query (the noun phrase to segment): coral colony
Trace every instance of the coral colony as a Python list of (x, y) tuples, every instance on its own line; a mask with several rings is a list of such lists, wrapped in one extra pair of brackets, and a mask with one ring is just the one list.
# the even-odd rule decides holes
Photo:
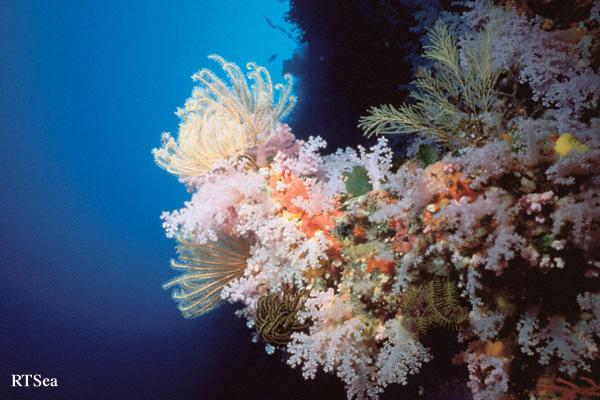
[(153, 151), (157, 163), (185, 183), (192, 197), (180, 210), (162, 214), (167, 236), (177, 240), (179, 259), (171, 264), (183, 274), (166, 283), (185, 318), (198, 317), (225, 302), (241, 304), (237, 312), (270, 354), (277, 351), (308, 380), (321, 371), (339, 376), (350, 399), (377, 399), (389, 384), (405, 384), (437, 355), (428, 344), (432, 333), (455, 338), (460, 348), (448, 368), (465, 368), (473, 399), (588, 399), (600, 397), (600, 124), (599, 114), (600, 76), (595, 72), (592, 43), (597, 46), (600, 4), (592, 5), (588, 18), (575, 27), (549, 29), (540, 18), (530, 18), (521, 9), (469, 1), (460, 14), (440, 12), (437, 21), (422, 21), (428, 33), (408, 104), (373, 107), (359, 122), (366, 135), (403, 134), (414, 138), (406, 154), (393, 154), (382, 135), (372, 148), (340, 149), (326, 156), (321, 153), (326, 143), (318, 137), (298, 141), (283, 120), (295, 103), (290, 82), (274, 85), (266, 69), (249, 62), (247, 71), (217, 56), (210, 57), (223, 67), (223, 78), (206, 69), (193, 76), (198, 84), (178, 114), (181, 120), (177, 138), (164, 134), (162, 147)]

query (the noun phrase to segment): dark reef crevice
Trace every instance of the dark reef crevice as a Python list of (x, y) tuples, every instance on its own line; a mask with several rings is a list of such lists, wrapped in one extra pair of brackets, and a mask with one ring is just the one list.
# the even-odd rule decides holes
[(296, 76), (296, 89), (300, 100), (289, 121), (298, 137), (305, 138), (311, 135), (319, 135), (327, 140), (329, 152), (335, 148), (369, 143), (357, 126), (358, 121), (370, 106), (384, 104), (402, 104), (407, 92), (400, 89), (412, 79), (411, 68), (405, 57), (414, 51), (418, 38), (409, 29), (413, 23), (410, 10), (396, 1), (352, 0), (341, 1), (331, 0), (319, 1), (291, 0), (287, 20), (296, 27), (299, 46), (293, 57), (284, 62), (284, 70)]

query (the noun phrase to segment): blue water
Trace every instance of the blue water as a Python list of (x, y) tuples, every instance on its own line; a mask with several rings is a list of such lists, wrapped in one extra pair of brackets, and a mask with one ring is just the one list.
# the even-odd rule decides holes
[[(32, 1), (4, 1), (0, 10), (0, 127), (2, 136), (0, 158), (0, 259), (2, 275), (0, 282), (0, 399), (128, 399), (305, 398), (324, 391), (304, 384), (298, 372), (283, 366), (277, 356), (269, 358), (259, 345), (250, 344), (250, 333), (233, 314), (232, 307), (225, 307), (201, 319), (191, 321), (181, 318), (168, 294), (159, 285), (173, 275), (167, 261), (174, 256), (174, 243), (165, 238), (158, 218), (161, 211), (180, 207), (188, 195), (174, 177), (155, 166), (149, 151), (160, 143), (160, 131), (177, 129), (176, 107), (182, 105), (192, 88), (191, 74), (209, 63), (205, 56), (214, 52), (241, 64), (250, 59), (269, 66), (275, 78), (281, 75), (282, 60), (289, 57), (297, 44), (265, 23), (264, 15), (281, 24), (288, 4), (276, 0), (200, 1), (156, 2)], [(36, 373), (59, 379), (59, 389), (9, 389), (10, 373)], [(278, 57), (268, 64), (272, 54)]]

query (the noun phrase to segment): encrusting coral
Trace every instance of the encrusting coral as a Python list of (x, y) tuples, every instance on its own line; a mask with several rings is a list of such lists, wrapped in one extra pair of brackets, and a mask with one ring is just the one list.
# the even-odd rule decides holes
[[(472, 95), (471, 89), (439, 88), (436, 101), (450, 101), (459, 118), (447, 118), (416, 102), (425, 123), (415, 132), (428, 135), (428, 148), (398, 166), (384, 136), (371, 148), (346, 149), (322, 156), (323, 139), (297, 140), (281, 119), (290, 104), (288, 92), (276, 103), (264, 68), (251, 65), (257, 84), (246, 87), (240, 69), (218, 58), (232, 81), (229, 86), (207, 71), (200, 73), (205, 87), (194, 93), (181, 114), (180, 146), (156, 151), (157, 163), (182, 178), (193, 196), (181, 210), (162, 214), (167, 235), (180, 241), (180, 260), (172, 264), (185, 273), (164, 286), (175, 286), (174, 297), (185, 316), (193, 318), (213, 309), (222, 301), (241, 304), (236, 314), (245, 318), (256, 339), (265, 342), (267, 352), (282, 351), (291, 367), (299, 368), (306, 379), (313, 379), (320, 370), (337, 375), (344, 382), (348, 398), (376, 399), (389, 384), (404, 385), (440, 352), (432, 337), (443, 336), (459, 342), (451, 369), (463, 363), (473, 399), (560, 398), (594, 398), (598, 386), (591, 378), (600, 374), (600, 120), (595, 116), (573, 117), (566, 131), (564, 115), (579, 115), (571, 100), (507, 112), (494, 89), (517, 65), (494, 58), (494, 42), (512, 18), (542, 36), (548, 33), (509, 9), (473, 1), (450, 25), (434, 25), (433, 40), (445, 34), (461, 67), (479, 57), (491, 61), (494, 70), (465, 69), (473, 83), (483, 78), (482, 97), (470, 105), (459, 97)], [(208, 126), (214, 135), (231, 136), (230, 123), (238, 128), (231, 142), (210, 142), (203, 137)], [(192, 119), (222, 117), (221, 125), (201, 125), (201, 129), (189, 129)], [(489, 18), (477, 13), (489, 8), (499, 19), (489, 32), (485, 27)], [(381, 130), (367, 121), (369, 132), (392, 133), (383, 125)], [(424, 79), (452, 79), (439, 71)], [(418, 94), (417, 101), (434, 101)], [(230, 143), (218, 151), (212, 146)]]

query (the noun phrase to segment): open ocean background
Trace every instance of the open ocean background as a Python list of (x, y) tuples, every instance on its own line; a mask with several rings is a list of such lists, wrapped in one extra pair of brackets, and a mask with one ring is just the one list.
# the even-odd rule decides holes
[[(0, 399), (281, 399), (343, 398), (343, 390), (333, 377), (306, 384), (298, 372), (282, 365), (280, 355), (266, 356), (262, 346), (250, 343), (251, 333), (228, 305), (198, 320), (183, 320), (162, 283), (174, 275), (167, 263), (175, 255), (174, 242), (165, 238), (158, 215), (164, 210), (179, 208), (188, 195), (175, 178), (156, 166), (149, 151), (159, 145), (162, 130), (177, 131), (175, 111), (192, 92), (191, 74), (203, 67), (219, 68), (205, 57), (214, 52), (242, 65), (251, 59), (269, 67), (275, 80), (281, 80), (282, 60), (290, 58), (297, 44), (286, 35), (269, 26), (265, 18), (284, 26), (283, 16), (289, 4), (278, 0), (116, 1), (8, 1), (0, 7), (0, 126), (1, 132), (0, 173), (0, 302)], [(9, 389), (12, 373), (37, 373), (58, 379), (60, 388)]]

